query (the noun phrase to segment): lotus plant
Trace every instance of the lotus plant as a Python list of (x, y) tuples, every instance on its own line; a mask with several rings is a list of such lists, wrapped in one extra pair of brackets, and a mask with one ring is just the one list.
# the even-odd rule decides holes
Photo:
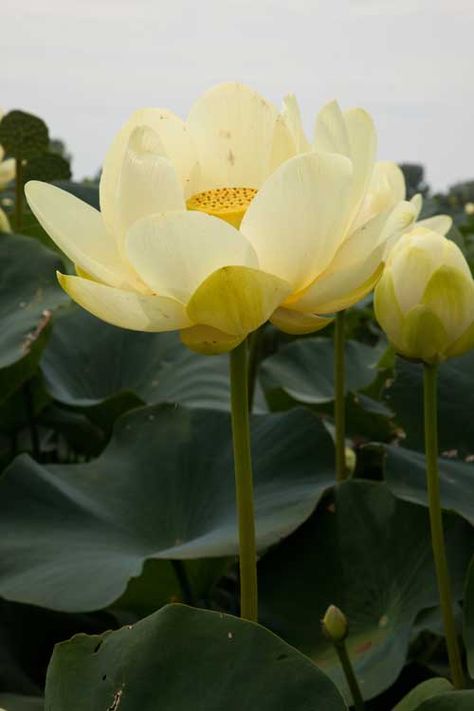
[(444, 539), (438, 466), (437, 406), (437, 366), (448, 358), (461, 355), (474, 347), (474, 282), (468, 265), (459, 248), (444, 236), (425, 227), (417, 227), (399, 241), (390, 254), (382, 277), (375, 290), (375, 314), (397, 352), (403, 357), (420, 362), (423, 366), (425, 443), (427, 483), (433, 553), (437, 577), (440, 602), (453, 683), (456, 688), (462, 688), (465, 683), (454, 617), (450, 579)]
[(263, 97), (240, 83), (225, 83), (210, 90), (195, 102), (185, 122), (167, 109), (145, 109), (135, 112), (118, 134), (106, 155), (100, 185), (100, 212), (57, 187), (34, 181), (26, 185), (28, 203), (46, 232), (76, 265), (77, 275), (59, 274), (60, 283), (73, 299), (97, 317), (121, 327), (145, 331), (179, 331), (187, 347), (208, 354), (231, 351), (231, 385), (237, 501), (239, 516), (242, 615), (255, 620), (257, 615), (255, 536), (248, 422), (246, 337), (268, 320), (283, 331), (294, 334), (315, 332), (331, 322), (334, 312), (348, 307), (368, 293), (379, 279), (386, 250), (417, 217), (417, 205), (404, 200), (399, 174), (393, 164), (375, 163), (376, 139), (372, 118), (361, 108), (342, 113), (336, 103), (328, 104), (317, 119), (315, 141), (310, 145), (304, 134), (296, 101), (288, 96), (281, 111)]

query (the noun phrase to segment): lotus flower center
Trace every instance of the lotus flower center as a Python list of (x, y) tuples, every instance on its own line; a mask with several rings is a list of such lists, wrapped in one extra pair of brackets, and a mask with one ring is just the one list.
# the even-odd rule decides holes
[(216, 188), (203, 192), (197, 193), (187, 200), (187, 209), (200, 211), (224, 220), (238, 229), (246, 211), (257, 192), (255, 188), (237, 187), (230, 187), (228, 188)]

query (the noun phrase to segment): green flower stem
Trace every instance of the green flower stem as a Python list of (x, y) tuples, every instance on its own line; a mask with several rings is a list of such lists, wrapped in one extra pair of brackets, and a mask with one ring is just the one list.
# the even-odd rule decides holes
[(194, 596), (187, 572), (185, 563), (183, 560), (173, 559), (171, 562), (173, 569), (181, 590), (183, 600), (186, 604), (191, 606), (195, 604)]
[(23, 167), (21, 159), (16, 159), (16, 167), (15, 188), (16, 192), (15, 207), (15, 228), (18, 233), (21, 232), (22, 227), (23, 205), (23, 194), (24, 190)]
[(249, 336), (248, 357), (249, 364), (248, 367), (248, 402), (249, 412), (252, 412), (257, 379), (258, 366), (260, 361), (263, 343), (263, 325)]
[(352, 696), (355, 711), (364, 711), (365, 707), (363, 699), (357, 679), (352, 666), (345, 641), (333, 642), (349, 688)]
[(445, 548), (439, 484), (438, 459), (437, 406), (437, 366), (424, 364), (424, 412), (425, 444), (427, 483), (432, 546), (434, 559), (448, 655), (453, 685), (458, 689), (464, 688), (465, 682), (454, 617), (449, 572)]
[(347, 479), (347, 472), (345, 452), (345, 340), (345, 312), (341, 311), (336, 314), (334, 338), (334, 386), (335, 394), (334, 409), (335, 431), (336, 465), (336, 479), (338, 482)]
[(247, 342), (244, 341), (230, 353), (231, 404), (235, 477), (239, 537), (240, 559), (240, 585), (241, 617), (249, 620), (256, 621), (258, 612), (257, 593), (257, 585), (255, 525), (253, 494), (253, 480), (251, 459), (248, 402), (248, 355)]

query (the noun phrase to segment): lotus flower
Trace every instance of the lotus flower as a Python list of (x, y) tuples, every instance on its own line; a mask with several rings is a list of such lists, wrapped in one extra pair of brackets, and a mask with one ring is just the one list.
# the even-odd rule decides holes
[(33, 181), (26, 185), (27, 201), (45, 230), (77, 267), (77, 276), (59, 274), (60, 283), (74, 300), (104, 321), (126, 328), (147, 331), (180, 330), (183, 342), (195, 350), (211, 354), (230, 350), (267, 320), (288, 333), (309, 333), (330, 323), (333, 312), (349, 307), (372, 289), (379, 277), (387, 249), (416, 218), (419, 204), (406, 202), (403, 176), (393, 163), (375, 163), (376, 139), (372, 118), (361, 108), (342, 113), (335, 102), (325, 107), (317, 119), (314, 145), (310, 145), (304, 134), (296, 101), (288, 96), (281, 112), (259, 94), (240, 84), (230, 83), (211, 88), (193, 105), (186, 122), (164, 109), (146, 109), (135, 112), (114, 140), (105, 160), (100, 185), (101, 213), (55, 186)]

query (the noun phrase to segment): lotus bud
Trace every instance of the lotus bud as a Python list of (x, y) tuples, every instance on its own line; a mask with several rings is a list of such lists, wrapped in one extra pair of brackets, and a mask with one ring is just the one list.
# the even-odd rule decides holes
[(0, 208), (0, 233), (3, 232), (11, 232), (11, 229), (9, 221), (7, 216), (5, 212)]
[(418, 360), (430, 364), (438, 363), (450, 357), (461, 355), (474, 346), (474, 282), (468, 265), (462, 253), (456, 244), (434, 231), (419, 226), (403, 237), (391, 251), (382, 276), (375, 290), (374, 302), (376, 318), (393, 346), (399, 354), (409, 359)]
[(347, 619), (340, 609), (334, 605), (330, 605), (327, 610), (321, 622), (323, 633), (327, 639), (336, 644), (343, 642), (346, 638), (348, 633), (348, 624)]

